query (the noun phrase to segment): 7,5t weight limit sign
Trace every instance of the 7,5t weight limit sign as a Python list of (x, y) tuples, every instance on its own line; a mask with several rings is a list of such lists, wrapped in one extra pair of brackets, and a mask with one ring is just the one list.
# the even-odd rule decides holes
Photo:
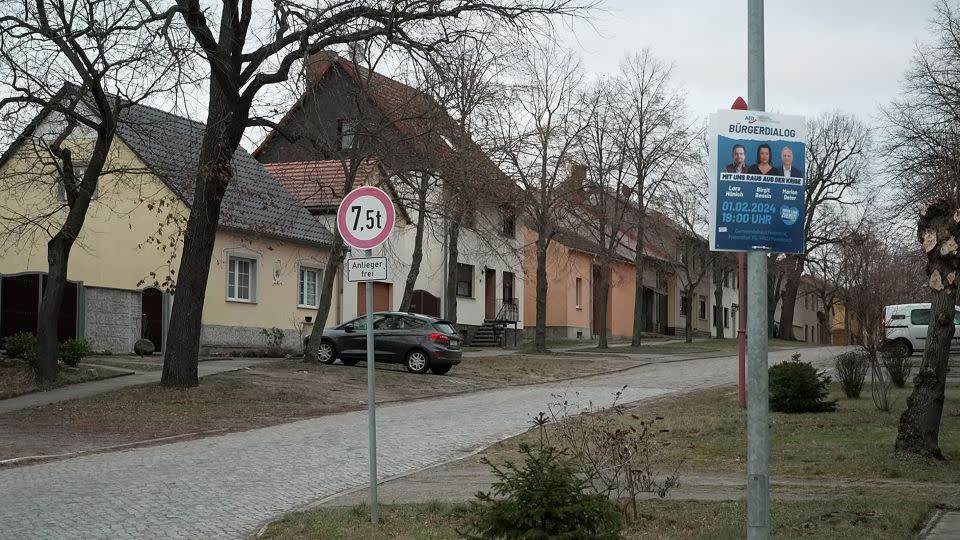
[(363, 186), (348, 193), (340, 204), (337, 215), (337, 225), (339, 233), (346, 243), (354, 248), (369, 250), (382, 244), (391, 234), (395, 223), (395, 211), (390, 197), (381, 189), (370, 186)]

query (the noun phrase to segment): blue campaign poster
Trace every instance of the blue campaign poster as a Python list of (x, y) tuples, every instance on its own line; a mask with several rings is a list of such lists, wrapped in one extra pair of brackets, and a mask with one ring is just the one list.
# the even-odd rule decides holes
[(710, 204), (711, 249), (725, 251), (766, 251), (784, 253), (804, 253), (805, 191), (805, 158), (804, 123), (802, 118), (749, 111), (722, 111), (713, 117), (711, 137), (711, 168)]

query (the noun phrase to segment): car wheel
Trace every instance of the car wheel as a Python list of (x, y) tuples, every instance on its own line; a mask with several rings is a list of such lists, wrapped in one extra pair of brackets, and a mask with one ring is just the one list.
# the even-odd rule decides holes
[(421, 350), (414, 350), (409, 352), (405, 361), (405, 365), (408, 371), (412, 373), (421, 374), (425, 373), (429, 368), (429, 360), (427, 354)]
[(431, 372), (436, 375), (444, 375), (449, 372), (452, 367), (451, 365), (445, 365), (443, 366), (432, 366), (430, 369)]
[(342, 358), (340, 359), (342, 364), (348, 366), (354, 366), (358, 364), (360, 360), (358, 359), (346, 359)]
[(910, 357), (913, 351), (911, 345), (908, 341), (903, 339), (899, 339), (892, 344), (893, 351), (898, 355), (901, 355), (905, 357)]
[(336, 359), (336, 351), (334, 345), (328, 341), (321, 341), (317, 349), (317, 357), (319, 361), (325, 364), (332, 364)]

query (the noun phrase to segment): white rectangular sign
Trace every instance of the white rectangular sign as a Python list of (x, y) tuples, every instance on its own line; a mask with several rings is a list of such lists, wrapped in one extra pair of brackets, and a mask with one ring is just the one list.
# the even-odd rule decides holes
[(349, 282), (382, 281), (387, 279), (386, 257), (368, 257), (366, 258), (360, 258), (348, 259), (347, 264), (347, 278)]

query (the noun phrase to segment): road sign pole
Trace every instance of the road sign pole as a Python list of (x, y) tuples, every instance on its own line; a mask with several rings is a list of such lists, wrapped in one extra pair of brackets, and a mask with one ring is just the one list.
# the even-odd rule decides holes
[[(769, 488), (768, 465), (769, 452), (768, 429), (768, 362), (767, 253), (762, 251), (750, 251), (747, 256), (748, 284), (747, 298), (748, 332), (750, 338), (747, 344), (748, 370), (747, 413), (747, 540), (765, 540), (769, 538)], [(765, 106), (764, 47), (764, 29), (763, 0), (748, 0), (747, 28), (748, 40), (748, 102), (752, 110), (763, 111)]]
[[(376, 418), (375, 391), (375, 366), (373, 320), (373, 282), (368, 280), (365, 284), (366, 290), (366, 336), (367, 358), (368, 392), (368, 418), (369, 440), (369, 459), (370, 475), (369, 502), (371, 509), (371, 523), (378, 524), (379, 516), (377, 485)], [(368, 258), (372, 256), (372, 250), (367, 249), (365, 254)]]

